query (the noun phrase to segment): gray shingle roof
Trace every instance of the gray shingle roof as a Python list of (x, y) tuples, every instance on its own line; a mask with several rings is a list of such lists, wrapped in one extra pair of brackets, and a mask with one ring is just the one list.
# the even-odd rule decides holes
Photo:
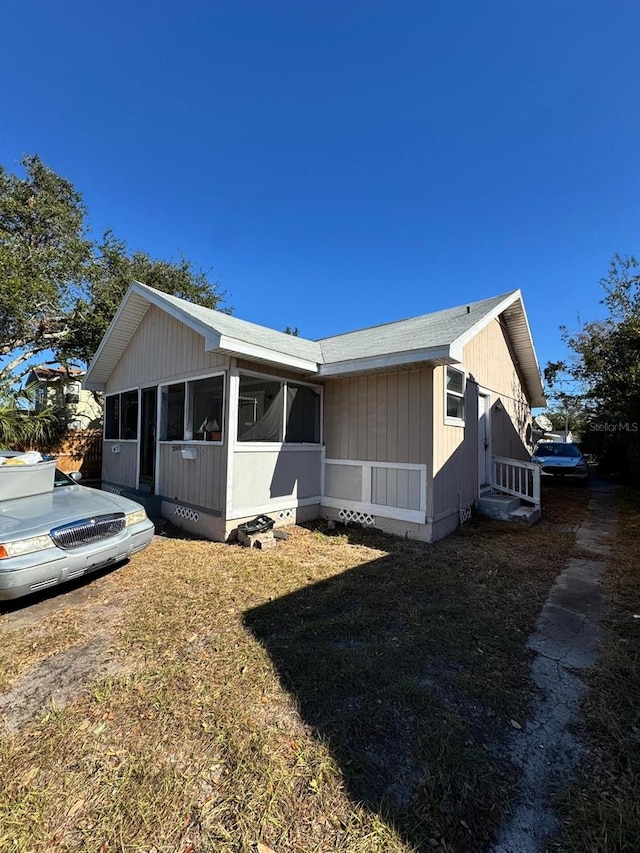
[(437, 364), (457, 363), (462, 357), (462, 345), (499, 312), (503, 313), (514, 347), (514, 355), (522, 370), (533, 405), (545, 405), (540, 373), (521, 297), (518, 291), (408, 319), (329, 337), (314, 341), (290, 335), (182, 300), (134, 281), (127, 293), (87, 372), (84, 387), (102, 388), (145, 315), (150, 303), (160, 307), (204, 337), (206, 349), (298, 370), (307, 375), (327, 376), (426, 362)]
[(317, 342), (291, 335), (240, 319), (228, 314), (204, 307), (156, 290), (145, 285), (140, 285), (146, 290), (150, 291), (156, 296), (176, 309), (217, 333), (251, 344), (312, 361), (320, 362), (322, 358), (320, 347)]
[(324, 364), (351, 359), (372, 357), (418, 349), (423, 349), (450, 344), (470, 329), (510, 294), (505, 294), (484, 300), (404, 320), (389, 323), (322, 339), (320, 341)]

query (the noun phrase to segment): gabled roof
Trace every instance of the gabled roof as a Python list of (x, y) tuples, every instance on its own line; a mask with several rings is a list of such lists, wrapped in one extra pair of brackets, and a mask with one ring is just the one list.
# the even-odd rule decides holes
[(205, 351), (214, 351), (275, 365), (318, 377), (345, 376), (368, 371), (404, 367), (417, 363), (444, 364), (461, 363), (463, 347), (492, 320), (501, 315), (507, 327), (515, 358), (532, 407), (545, 405), (540, 373), (520, 292), (516, 291), (454, 308), (313, 341), (279, 332), (181, 299), (156, 290), (135, 281), (127, 292), (88, 369), (84, 384), (87, 388), (101, 390), (150, 306), (155, 305), (205, 338)]

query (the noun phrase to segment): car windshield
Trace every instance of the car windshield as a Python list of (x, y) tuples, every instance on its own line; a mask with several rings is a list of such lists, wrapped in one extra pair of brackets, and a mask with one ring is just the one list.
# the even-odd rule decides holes
[(538, 445), (535, 451), (534, 455), (541, 457), (564, 457), (579, 458), (582, 454), (577, 446), (569, 443), (546, 443)]
[(54, 487), (59, 487), (64, 486), (75, 485), (76, 481), (58, 469), (55, 469), (54, 483)]

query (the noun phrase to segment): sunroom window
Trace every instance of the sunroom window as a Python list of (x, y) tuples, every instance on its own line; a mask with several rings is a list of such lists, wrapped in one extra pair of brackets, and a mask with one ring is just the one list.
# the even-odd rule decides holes
[(238, 441), (286, 443), (320, 443), (321, 396), (319, 390), (300, 383), (241, 374), (239, 385), (238, 418)]
[(203, 441), (218, 442), (222, 441), (224, 410), (224, 375), (219, 375), (187, 382), (175, 383), (161, 388), (161, 418), (160, 441)]
[(280, 381), (263, 379), (241, 374), (239, 386), (238, 417), (238, 440), (244, 441), (282, 442), (284, 384)]
[(163, 387), (162, 393), (161, 440), (172, 441), (179, 441), (184, 439), (185, 388), (184, 382)]
[(224, 377), (222, 375), (194, 381), (189, 385), (191, 404), (191, 415), (192, 439), (206, 441), (222, 441)]
[(105, 402), (105, 440), (136, 440), (138, 436), (138, 390), (134, 390), (126, 392), (107, 396)]
[(463, 423), (465, 415), (464, 408), (464, 372), (451, 367), (446, 367), (446, 387), (445, 391), (446, 419)]

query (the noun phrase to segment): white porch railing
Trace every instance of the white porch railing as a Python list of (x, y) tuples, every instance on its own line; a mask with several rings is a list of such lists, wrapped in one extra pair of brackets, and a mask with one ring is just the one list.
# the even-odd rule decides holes
[(537, 464), (515, 459), (495, 456), (493, 460), (493, 467), (492, 488), (497, 491), (515, 496), (532, 503), (536, 506), (540, 507), (540, 469)]

